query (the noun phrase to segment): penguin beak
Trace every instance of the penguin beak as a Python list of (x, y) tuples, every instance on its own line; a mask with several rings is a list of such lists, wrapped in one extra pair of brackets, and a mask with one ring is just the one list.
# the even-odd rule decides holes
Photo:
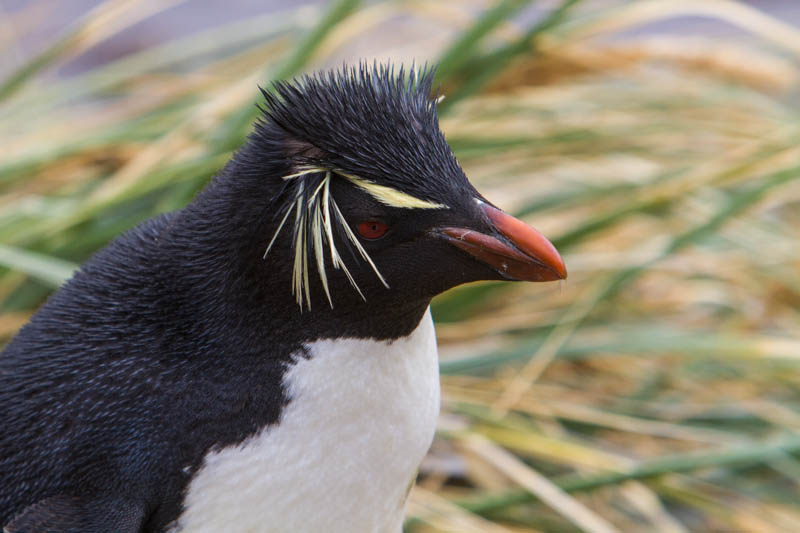
[(565, 264), (553, 244), (539, 232), (525, 223), (481, 201), (477, 201), (494, 230), (495, 235), (488, 235), (469, 228), (453, 227), (440, 228), (437, 233), (443, 236), (453, 245), (463, 250), (494, 269), (504, 276), (513, 280), (538, 282), (566, 279), (567, 275)]

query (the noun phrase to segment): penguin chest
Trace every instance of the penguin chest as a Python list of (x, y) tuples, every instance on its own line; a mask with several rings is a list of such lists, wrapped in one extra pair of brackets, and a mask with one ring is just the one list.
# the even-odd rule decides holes
[(437, 350), (432, 320), (428, 310), (416, 330), (407, 337), (389, 342), (354, 339), (321, 340), (307, 345), (308, 355), (297, 358), (283, 378), (289, 401), (278, 422), (238, 445), (211, 451), (188, 487), (182, 513), (171, 531), (198, 532), (289, 532), (401, 532), (407, 492), (432, 441), (440, 402)]

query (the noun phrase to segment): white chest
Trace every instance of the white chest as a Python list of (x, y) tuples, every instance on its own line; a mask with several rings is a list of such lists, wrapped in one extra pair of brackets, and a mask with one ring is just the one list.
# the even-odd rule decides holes
[(190, 484), (184, 502), (184, 511), (171, 531), (196, 532), (386, 532), (398, 533), (401, 529), (407, 491), (432, 440), (440, 405), (437, 350), (432, 320), (428, 311), (412, 335), (391, 343), (351, 339), (318, 341), (307, 346), (311, 357), (298, 359), (283, 379), (290, 399), (277, 425), (269, 427), (240, 445), (211, 452)]

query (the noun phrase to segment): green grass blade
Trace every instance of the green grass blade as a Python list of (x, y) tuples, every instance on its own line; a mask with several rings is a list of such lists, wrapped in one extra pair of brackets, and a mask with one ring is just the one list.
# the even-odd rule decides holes
[(477, 48), (483, 38), (503, 22), (510, 19), (523, 8), (530, 4), (532, 0), (502, 0), (493, 7), (487, 10), (441, 54), (437, 69), (437, 79), (443, 82), (454, 72), (459, 69), (467, 62), (473, 59)]
[(75, 264), (53, 257), (5, 245), (0, 243), (0, 266), (23, 272), (55, 288), (59, 287), (66, 279), (70, 278), (77, 268)]

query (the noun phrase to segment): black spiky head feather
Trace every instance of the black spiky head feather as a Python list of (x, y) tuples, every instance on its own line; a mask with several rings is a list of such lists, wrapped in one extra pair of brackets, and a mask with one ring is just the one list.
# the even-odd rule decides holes
[(436, 107), (438, 98), (433, 86), (436, 69), (424, 67), (418, 69), (363, 63), (356, 66), (274, 83), (272, 91), (262, 90), (265, 100), (264, 117), (256, 126), (255, 137), (274, 138), (276, 125), (284, 135), (285, 151), (291, 158), (294, 166), (306, 163), (346, 171), (371, 181), (403, 191), (414, 197), (445, 204), (462, 195), (460, 189), (474, 191), (465, 177), (439, 128)]

